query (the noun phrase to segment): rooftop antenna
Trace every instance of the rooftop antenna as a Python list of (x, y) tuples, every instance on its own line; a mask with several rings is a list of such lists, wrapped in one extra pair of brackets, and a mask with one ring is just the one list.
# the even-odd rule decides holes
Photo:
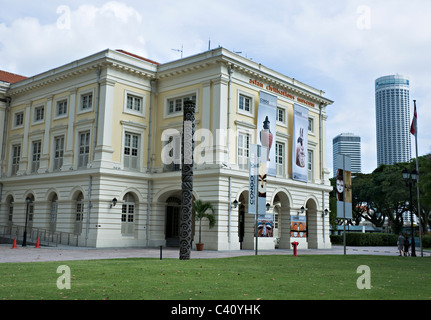
[(181, 52), (181, 60), (183, 57), (183, 46), (182, 44), (181, 49), (170, 49), (173, 51)]

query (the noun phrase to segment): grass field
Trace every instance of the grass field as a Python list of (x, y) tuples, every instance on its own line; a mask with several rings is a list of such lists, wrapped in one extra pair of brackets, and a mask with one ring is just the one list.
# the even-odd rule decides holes
[[(115, 300), (252, 300), (271, 300), (310, 299), (314, 300), (335, 299), (402, 299), (431, 300), (431, 258), (422, 258), (357, 255), (353, 256), (325, 255), (311, 255), (296, 257), (281, 255), (272, 256), (254, 256), (214, 259), (193, 259), (185, 262), (175, 259), (129, 259), (20, 263), (0, 263), (0, 300), (100, 300), (104, 299)], [(58, 289), (57, 280), (68, 274), (56, 272), (62, 264), (70, 268), (70, 289)], [(357, 284), (358, 278), (366, 275), (356, 270), (362, 265), (368, 265), (370, 289), (358, 289)], [(367, 283), (360, 279), (359, 283)], [(61, 281), (62, 286), (67, 282)]]

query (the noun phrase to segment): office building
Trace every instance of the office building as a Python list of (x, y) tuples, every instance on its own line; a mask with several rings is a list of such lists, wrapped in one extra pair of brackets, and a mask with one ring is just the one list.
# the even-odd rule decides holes
[(357, 136), (352, 133), (342, 133), (333, 139), (333, 160), (334, 158), (333, 172), (334, 176), (337, 171), (336, 164), (336, 154), (342, 154), (350, 156), (351, 160), (351, 173), (361, 173), (361, 137)]
[(405, 162), (409, 161), (411, 157), (410, 114), (409, 93), (410, 80), (407, 77), (399, 75), (391, 75), (378, 78), (375, 82), (376, 123), (377, 157), (377, 166), (384, 164), (389, 165), (394, 163)]

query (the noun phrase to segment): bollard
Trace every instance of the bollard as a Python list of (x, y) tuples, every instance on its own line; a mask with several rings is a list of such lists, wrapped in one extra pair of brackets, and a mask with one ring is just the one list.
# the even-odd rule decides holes
[(160, 246), (160, 260), (162, 260), (162, 246)]
[(295, 241), (291, 243), (293, 247), (293, 253), (294, 257), (297, 257), (297, 247), (299, 244), (299, 243)]

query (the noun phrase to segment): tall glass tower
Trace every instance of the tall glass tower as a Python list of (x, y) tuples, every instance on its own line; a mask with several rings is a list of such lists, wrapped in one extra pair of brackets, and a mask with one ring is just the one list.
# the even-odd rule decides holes
[(384, 164), (388, 165), (400, 162), (408, 162), (411, 158), (410, 116), (409, 93), (409, 78), (399, 75), (390, 75), (378, 78), (375, 82), (376, 123), (377, 145), (377, 166)]
[(355, 173), (361, 173), (361, 137), (357, 136), (352, 133), (342, 133), (333, 139), (333, 173), (335, 177), (337, 171), (336, 154), (342, 154), (350, 156), (351, 160), (351, 170), (352, 174)]

